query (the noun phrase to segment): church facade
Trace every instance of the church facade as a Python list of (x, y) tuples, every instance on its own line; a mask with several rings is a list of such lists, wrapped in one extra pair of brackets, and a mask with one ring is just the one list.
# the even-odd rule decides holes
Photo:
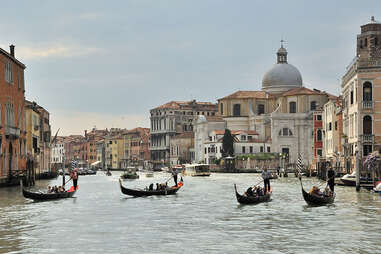
[(299, 153), (301, 154), (304, 165), (310, 165), (314, 156), (314, 131), (319, 131), (314, 128), (313, 120), (314, 112), (323, 106), (332, 95), (316, 89), (310, 89), (303, 86), (302, 77), (298, 69), (292, 65), (288, 63), (287, 57), (288, 51), (282, 46), (277, 52), (277, 62), (265, 74), (262, 81), (262, 91), (239, 91), (218, 100), (218, 106), (219, 114), (226, 122), (227, 128), (231, 130), (255, 130), (259, 135), (259, 139), (267, 143), (271, 143), (271, 152), (288, 154), (287, 158), (289, 163), (296, 163)]

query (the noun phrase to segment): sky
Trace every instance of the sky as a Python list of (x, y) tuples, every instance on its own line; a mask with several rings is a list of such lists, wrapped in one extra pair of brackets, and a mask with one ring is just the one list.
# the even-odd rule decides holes
[(59, 127), (59, 135), (84, 134), (85, 129), (121, 128), (150, 127), (149, 110), (172, 100), (185, 101), (194, 99), (216, 103), (218, 99), (240, 90), (260, 90), (263, 75), (276, 61), (276, 53), (282, 38), (288, 51), (288, 62), (298, 68), (302, 75), (304, 86), (327, 91), (336, 95), (340, 94), (340, 81), (348, 65), (355, 56), (356, 35), (360, 33), (360, 26), (369, 22), (371, 16), (381, 20), (381, 0), (313, 1), (291, 0), (287, 1), (253, 0), (228, 1), (224, 0), (146, 0), (102, 1), (92, 0), (70, 1), (39, 0), (29, 1), (2, 1), (0, 20), (0, 47), (9, 52), (9, 45), (14, 43), (16, 58), (26, 65), (25, 78), (26, 99), (36, 102), (50, 112), (50, 119), (53, 135)]

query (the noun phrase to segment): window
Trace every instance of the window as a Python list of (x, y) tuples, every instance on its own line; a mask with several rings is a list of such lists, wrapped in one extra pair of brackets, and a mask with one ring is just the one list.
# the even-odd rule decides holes
[(353, 104), (354, 102), (353, 91), (351, 91), (350, 94), (350, 103)]
[(328, 126), (328, 130), (331, 131), (332, 129), (332, 123), (330, 122)]
[(248, 140), (251, 141), (252, 140), (252, 136), (248, 136)]
[(372, 101), (372, 84), (369, 82), (365, 82), (363, 85), (363, 101)]
[(240, 112), (240, 104), (234, 104), (233, 109), (233, 116), (240, 116), (241, 115)]
[(318, 156), (322, 156), (322, 149), (317, 149), (317, 154)]
[(279, 136), (291, 136), (293, 135), (290, 129), (286, 128), (284, 128), (279, 131)]
[(289, 105), (289, 113), (296, 113), (296, 102), (290, 102)]
[(265, 112), (265, 108), (264, 104), (258, 104), (257, 109), (258, 116), (259, 115), (266, 113)]
[(363, 156), (366, 156), (370, 154), (371, 152), (372, 154), (372, 145), (364, 145), (363, 148)]
[(11, 84), (13, 84), (13, 77), (12, 66), (11, 62), (6, 62), (5, 65), (4, 76), (5, 74), (5, 81)]
[(223, 103), (221, 103), (220, 106), (220, 112), (222, 116), (223, 114)]
[(320, 115), (316, 115), (316, 119), (317, 121), (321, 121), (322, 120), (322, 116)]
[(246, 135), (241, 135), (241, 139), (242, 141), (246, 141)]
[(316, 101), (312, 101), (310, 105), (311, 112), (312, 111), (316, 110)]
[(245, 146), (243, 146), (242, 148), (242, 152), (244, 155), (246, 151), (245, 150)]
[(363, 134), (368, 135), (372, 134), (372, 119), (369, 115), (365, 115), (367, 116), (364, 116), (363, 121)]
[(270, 153), (271, 149), (270, 147), (267, 147), (267, 152)]
[(205, 154), (207, 154), (207, 148), (205, 148), (204, 151)]
[(262, 146), (260, 146), (260, 152), (263, 153), (264, 151), (264, 147)]
[(367, 38), (365, 38), (364, 42), (364, 46), (367, 47)]
[(249, 149), (249, 150), (252, 155), (253, 151), (253, 146), (250, 146)]
[(335, 130), (337, 130), (337, 121), (335, 121)]
[(317, 141), (322, 141), (322, 132), (319, 128), (317, 131), (316, 137), (317, 135)]

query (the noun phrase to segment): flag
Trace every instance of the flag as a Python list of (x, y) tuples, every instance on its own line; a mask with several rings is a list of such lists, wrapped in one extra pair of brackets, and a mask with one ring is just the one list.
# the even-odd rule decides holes
[(59, 128), (56, 133), (54, 137), (51, 142), (51, 144), (54, 144), (56, 141), (58, 133), (60, 129), (61, 128)]
[(73, 159), (71, 162), (71, 167), (73, 171), (78, 165), (78, 162), (77, 161)]
[(297, 168), (299, 175), (302, 171), (303, 166), (302, 163), (302, 158), (300, 153), (298, 155), (297, 164)]

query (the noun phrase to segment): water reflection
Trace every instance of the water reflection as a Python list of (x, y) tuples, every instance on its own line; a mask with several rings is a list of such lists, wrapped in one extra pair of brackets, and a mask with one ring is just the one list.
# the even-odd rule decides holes
[[(257, 251), (264, 253), (375, 253), (381, 236), (381, 197), (365, 191), (357, 193), (354, 188), (336, 186), (337, 196), (334, 204), (320, 207), (310, 207), (304, 202), (298, 180), (292, 177), (279, 179), (272, 182), (274, 190), (272, 201), (252, 206), (239, 205), (235, 198), (233, 183), (237, 184), (240, 193), (250, 184), (258, 182), (259, 174), (214, 174), (208, 178), (198, 178), (186, 177), (184, 186), (176, 196), (130, 198), (120, 193), (117, 173), (107, 177), (101, 173), (95, 176), (84, 176), (79, 178), (79, 190), (76, 194), (76, 198), (45, 202), (34, 202), (23, 198), (19, 188), (0, 189), (0, 252), (27, 253), (51, 253), (55, 252), (72, 253), (195, 253), (247, 253)], [(161, 182), (168, 179), (168, 174), (156, 173), (154, 178), (146, 178), (142, 175), (139, 180), (122, 182), (125, 186), (143, 188), (151, 183)], [(59, 179), (51, 181), (39, 181), (37, 188), (45, 189), (47, 185), (58, 185), (63, 180)], [(306, 189), (317, 183), (316, 179), (305, 179), (303, 183)]]

